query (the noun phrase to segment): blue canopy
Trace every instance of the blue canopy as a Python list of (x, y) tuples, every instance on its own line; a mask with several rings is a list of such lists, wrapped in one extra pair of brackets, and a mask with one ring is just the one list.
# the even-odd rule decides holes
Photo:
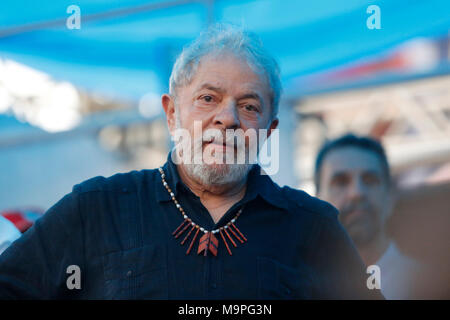
[[(101, 0), (2, 0), (0, 4), (0, 57), (12, 59), (48, 73), (58, 80), (67, 80), (82, 88), (115, 96), (136, 99), (149, 92), (159, 93), (166, 90), (172, 63), (184, 44), (193, 39), (212, 21), (222, 21), (240, 24), (259, 34), (268, 50), (273, 53), (280, 63), (284, 83), (299, 76), (331, 68), (381, 52), (407, 40), (417, 37), (442, 37), (448, 34), (450, 23), (450, 0), (401, 0), (379, 1), (348, 0), (344, 1), (323, 0), (317, 1), (238, 1), (234, 0), (198, 1)], [(67, 8), (74, 3), (81, 9), (81, 30), (66, 28)], [(381, 29), (368, 29), (365, 22), (370, 15), (366, 11), (368, 6), (374, 4), (380, 6), (381, 20)]]

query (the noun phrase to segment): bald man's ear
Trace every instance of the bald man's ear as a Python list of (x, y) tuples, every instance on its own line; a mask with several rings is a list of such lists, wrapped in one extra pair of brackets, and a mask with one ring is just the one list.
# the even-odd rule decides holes
[(166, 118), (169, 131), (172, 136), (176, 128), (175, 107), (174, 98), (171, 96), (167, 94), (163, 94), (161, 98), (164, 111), (166, 115)]

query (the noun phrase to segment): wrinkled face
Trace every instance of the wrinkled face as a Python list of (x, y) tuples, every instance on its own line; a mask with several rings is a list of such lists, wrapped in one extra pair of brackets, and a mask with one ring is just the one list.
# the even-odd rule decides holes
[(383, 228), (391, 209), (391, 196), (388, 182), (383, 170), (382, 163), (377, 154), (371, 151), (355, 147), (343, 147), (332, 150), (325, 156), (321, 169), (319, 197), (332, 204), (340, 210), (339, 219), (357, 246), (367, 244), (376, 237)]
[[(187, 171), (206, 184), (224, 184), (243, 178), (250, 168), (247, 156), (246, 161), (237, 163), (237, 154), (244, 149), (254, 148), (259, 138), (259, 129), (267, 129), (268, 133), (264, 138), (270, 136), (270, 129), (275, 129), (278, 123), (278, 119), (273, 119), (271, 114), (272, 108), (270, 101), (270, 88), (267, 80), (254, 72), (244, 61), (231, 54), (224, 53), (218, 56), (207, 56), (202, 59), (190, 84), (177, 89), (174, 113), (166, 111), (169, 128), (173, 136), (176, 128), (182, 128), (187, 130), (192, 138), (192, 161), (195, 154), (202, 153), (205, 160), (208, 155), (214, 155), (206, 163), (185, 165)], [(246, 133), (253, 131), (257, 138), (250, 141), (249, 135), (240, 142), (225, 131), (230, 129), (241, 129)], [(199, 144), (194, 140), (199, 136), (194, 134), (194, 123), (200, 124), (203, 135)], [(222, 139), (217, 138), (217, 133), (221, 133)], [(213, 159), (222, 158), (220, 162)], [(229, 159), (233, 159), (231, 164)]]

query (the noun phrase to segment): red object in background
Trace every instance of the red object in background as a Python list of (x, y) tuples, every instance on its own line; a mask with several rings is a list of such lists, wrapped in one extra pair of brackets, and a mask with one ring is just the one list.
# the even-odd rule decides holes
[(17, 227), (22, 234), (29, 229), (37, 219), (43, 215), (43, 211), (35, 209), (25, 209), (23, 210), (9, 210), (1, 212), (1, 215), (10, 221)]

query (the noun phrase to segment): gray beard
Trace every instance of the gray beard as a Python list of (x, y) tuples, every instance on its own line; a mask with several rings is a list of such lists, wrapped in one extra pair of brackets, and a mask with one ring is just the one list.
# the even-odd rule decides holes
[(194, 179), (198, 181), (203, 185), (208, 186), (218, 186), (233, 183), (244, 180), (247, 176), (252, 167), (252, 164), (222, 164), (218, 165), (202, 164), (185, 164), (185, 169), (188, 174)]
[[(219, 186), (237, 182), (246, 178), (253, 165), (249, 163), (241, 164), (228, 164), (224, 163), (219, 165), (214, 165), (203, 163), (197, 165), (194, 161), (195, 150), (191, 154), (191, 164), (183, 164), (188, 175), (205, 186)], [(181, 123), (177, 109), (176, 107), (175, 113), (176, 129), (181, 128)], [(178, 155), (176, 151), (174, 155)]]

